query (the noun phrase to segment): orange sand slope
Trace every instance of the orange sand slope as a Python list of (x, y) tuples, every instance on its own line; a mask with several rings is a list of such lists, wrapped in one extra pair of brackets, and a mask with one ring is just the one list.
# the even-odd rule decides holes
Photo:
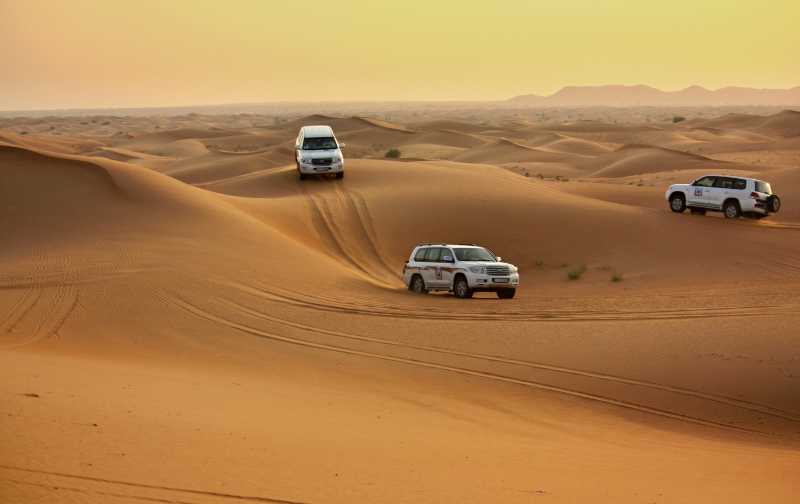
[[(540, 124), (528, 121), (420, 119), (403, 124), (382, 119), (311, 117), (269, 124), (265, 118), (236, 116), (91, 120), (15, 121), (0, 132), (0, 237), (0, 433), (0, 502), (304, 502), (603, 502), (795, 502), (800, 458), (800, 215), (796, 208), (800, 145), (795, 142), (796, 115), (695, 120), (689, 125)], [(513, 301), (486, 294), (465, 302), (446, 295), (414, 296), (401, 285), (402, 265), (413, 244), (424, 241), (479, 242), (520, 266), (523, 285)], [(662, 198), (666, 185), (691, 179), (706, 171), (763, 176), (784, 197), (784, 211), (761, 222), (671, 214)], [(347, 145), (346, 179), (298, 180), (290, 157), (296, 127), (307, 122), (332, 124)], [(415, 159), (379, 160), (392, 147), (415, 154)], [(582, 266), (587, 270), (578, 281), (567, 280), (567, 272)]]

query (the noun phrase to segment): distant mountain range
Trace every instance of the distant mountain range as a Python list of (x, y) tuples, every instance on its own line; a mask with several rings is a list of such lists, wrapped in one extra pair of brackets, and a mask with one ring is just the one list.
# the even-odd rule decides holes
[(658, 106), (773, 106), (800, 105), (800, 86), (789, 89), (762, 89), (739, 87), (727, 87), (716, 90), (710, 90), (696, 85), (679, 91), (669, 92), (642, 85), (629, 86), (621, 85), (608, 85), (604, 86), (568, 86), (549, 96), (523, 95), (511, 98), (506, 102), (522, 106), (572, 107), (606, 106), (613, 107)]

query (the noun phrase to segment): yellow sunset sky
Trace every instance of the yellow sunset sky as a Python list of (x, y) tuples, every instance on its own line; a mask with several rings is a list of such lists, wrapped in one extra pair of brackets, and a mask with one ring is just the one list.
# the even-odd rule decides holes
[(0, 0), (0, 110), (93, 107), (160, 106), (239, 102), (349, 100), (468, 100), (501, 99), (525, 93), (549, 94), (566, 85), (647, 84), (669, 91), (696, 84), (714, 88), (730, 85), (785, 88), (800, 85), (800, 3), (796, 0), (686, 0), (658, 1), (588, 0), (530, 1), (409, 0), (393, 2), (361, 0), (318, 1), (226, 0), (161, 1), (71, 0)]

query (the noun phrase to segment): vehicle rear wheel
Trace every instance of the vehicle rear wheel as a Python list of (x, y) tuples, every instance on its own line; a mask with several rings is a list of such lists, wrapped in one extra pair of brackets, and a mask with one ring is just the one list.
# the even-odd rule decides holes
[(767, 207), (768, 211), (772, 213), (776, 213), (780, 210), (781, 206), (781, 202), (780, 198), (776, 195), (771, 195), (767, 200)]
[(469, 287), (468, 283), (466, 279), (462, 274), (455, 279), (453, 289), (454, 295), (458, 298), (466, 299), (473, 297), (473, 291)]
[(428, 292), (426, 288), (425, 283), (421, 276), (416, 273), (412, 278), (409, 285), (409, 290), (415, 293), (420, 294), (424, 294)]
[(344, 172), (342, 171), (336, 173), (336, 178), (339, 179), (343, 179), (344, 177)]
[(673, 212), (678, 213), (683, 213), (686, 208), (686, 204), (685, 197), (681, 193), (676, 193), (670, 197), (670, 207)]
[(514, 298), (516, 290), (515, 288), (509, 288), (507, 289), (502, 289), (497, 291), (497, 295), (499, 299), (510, 299)]
[(723, 211), (726, 218), (731, 219), (735, 219), (740, 217), (741, 211), (738, 203), (734, 200), (727, 200), (723, 206)]
[(692, 215), (706, 215), (706, 211), (705, 209), (695, 208), (691, 208), (690, 211)]

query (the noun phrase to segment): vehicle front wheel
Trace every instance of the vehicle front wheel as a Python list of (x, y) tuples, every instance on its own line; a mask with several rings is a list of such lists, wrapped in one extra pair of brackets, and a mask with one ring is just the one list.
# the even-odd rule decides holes
[(735, 219), (740, 217), (741, 211), (738, 203), (734, 200), (730, 200), (724, 203), (723, 210), (724, 214), (726, 218), (731, 219)]
[(513, 299), (515, 295), (517, 289), (511, 288), (507, 289), (502, 289), (497, 291), (497, 295), (499, 299)]
[(428, 293), (424, 281), (420, 275), (414, 275), (411, 280), (409, 286), (409, 290), (415, 293), (419, 294), (423, 294)]
[(678, 213), (683, 213), (686, 208), (686, 203), (685, 198), (682, 194), (678, 193), (671, 196), (670, 201), (670, 207), (673, 212)]
[(455, 280), (453, 288), (454, 295), (458, 298), (466, 299), (473, 297), (473, 291), (469, 287), (467, 280), (464, 276), (458, 276)]

